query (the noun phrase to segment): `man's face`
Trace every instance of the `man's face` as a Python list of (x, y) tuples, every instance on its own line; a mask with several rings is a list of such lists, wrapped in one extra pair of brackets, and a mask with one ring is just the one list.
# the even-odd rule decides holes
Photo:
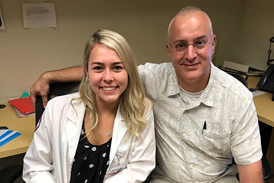
[[(175, 69), (179, 84), (186, 90), (192, 92), (197, 92), (203, 90), (206, 86), (209, 78), (210, 72), (210, 65), (213, 52), (214, 54), (215, 39), (215, 35), (213, 35), (212, 30), (209, 19), (204, 13), (200, 12), (196, 12), (188, 15), (180, 16), (175, 17), (170, 27), (169, 32), (168, 43), (166, 44), (169, 57), (172, 62)], [(184, 45), (188, 47), (184, 51), (180, 50), (180, 47), (184, 46)], [(196, 87), (189, 87), (191, 85)], [(195, 48), (193, 45), (190, 44), (195, 44)]]

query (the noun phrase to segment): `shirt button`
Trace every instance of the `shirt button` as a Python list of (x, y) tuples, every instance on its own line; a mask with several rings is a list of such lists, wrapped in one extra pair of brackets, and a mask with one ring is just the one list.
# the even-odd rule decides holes
[(187, 150), (189, 150), (189, 147), (184, 148)]
[(190, 168), (193, 169), (194, 167), (193, 163), (192, 165), (191, 163)]
[(182, 130), (181, 133), (184, 134), (185, 134), (185, 130)]

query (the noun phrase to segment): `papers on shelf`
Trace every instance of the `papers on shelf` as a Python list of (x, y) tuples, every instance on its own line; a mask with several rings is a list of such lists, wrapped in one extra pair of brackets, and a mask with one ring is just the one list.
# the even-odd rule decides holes
[(255, 91), (252, 91), (253, 97), (261, 95), (265, 93), (264, 91), (257, 90), (253, 90)]
[(6, 144), (17, 137), (21, 135), (22, 134), (16, 131), (10, 130), (6, 130), (6, 129), (4, 130), (0, 130), (0, 147)]
[(254, 68), (250, 67), (246, 65), (240, 64), (234, 62), (226, 61), (225, 59), (222, 69), (226, 71), (234, 72), (242, 74), (246, 79), (249, 76), (261, 76), (263, 75), (264, 71)]

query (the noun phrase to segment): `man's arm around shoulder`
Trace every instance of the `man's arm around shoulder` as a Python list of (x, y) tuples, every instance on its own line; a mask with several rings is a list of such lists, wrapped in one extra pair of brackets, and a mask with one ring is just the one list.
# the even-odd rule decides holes
[(42, 98), (44, 108), (48, 102), (47, 95), (49, 91), (49, 85), (50, 83), (59, 82), (66, 82), (81, 81), (83, 74), (83, 70), (81, 66), (76, 66), (78, 67), (74, 67), (58, 70), (52, 71), (48, 71), (44, 73), (38, 78), (34, 84), (30, 89), (30, 93), (34, 110), (35, 110), (36, 96), (40, 95)]

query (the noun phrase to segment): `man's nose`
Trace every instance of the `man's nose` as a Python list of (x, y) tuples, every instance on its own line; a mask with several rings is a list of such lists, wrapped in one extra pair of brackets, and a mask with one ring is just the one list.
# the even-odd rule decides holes
[(193, 44), (189, 44), (186, 50), (185, 54), (185, 58), (190, 61), (192, 61), (196, 58), (197, 54), (197, 52), (195, 46)]

